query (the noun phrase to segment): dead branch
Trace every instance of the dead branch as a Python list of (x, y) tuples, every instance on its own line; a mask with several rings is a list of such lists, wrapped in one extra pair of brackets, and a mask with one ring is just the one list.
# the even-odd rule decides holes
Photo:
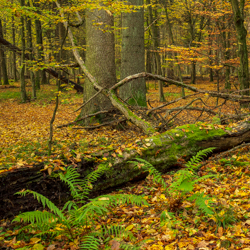
[(95, 94), (87, 101), (78, 108), (72, 112), (76, 112), (83, 108), (85, 106), (93, 99), (99, 94), (106, 88), (106, 86), (101, 89)]
[[(148, 115), (152, 112), (156, 110), (160, 109), (164, 107), (177, 102), (183, 99), (188, 99), (189, 97), (197, 95), (199, 93), (194, 93), (196, 94), (191, 94), (187, 96), (178, 98), (179, 99), (176, 99), (165, 104), (161, 105), (157, 107), (151, 108), (151, 109), (147, 111), (147, 115)], [(149, 99), (148, 102), (149, 104)]]
[(99, 111), (93, 114), (90, 114), (80, 118), (73, 122), (72, 122), (62, 125), (57, 126), (57, 128), (67, 127), (68, 126), (76, 124), (79, 122), (91, 117), (101, 114), (109, 113), (115, 110), (116, 109), (111, 109), (109, 110)]
[(115, 120), (107, 122), (104, 122), (100, 124), (91, 126), (87, 126), (74, 128), (72, 129), (93, 129), (98, 128), (104, 126), (111, 125), (115, 123), (118, 124), (127, 120), (126, 118), (119, 120)]

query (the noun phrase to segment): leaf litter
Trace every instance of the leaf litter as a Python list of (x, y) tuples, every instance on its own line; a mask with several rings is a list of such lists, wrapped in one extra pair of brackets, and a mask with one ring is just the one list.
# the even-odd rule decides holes
[[(141, 207), (120, 205), (106, 216), (98, 219), (97, 231), (101, 225), (121, 225), (133, 234), (133, 239), (129, 241), (132, 245), (140, 244), (142, 249), (154, 250), (165, 249), (250, 249), (250, 161), (249, 146), (245, 146), (229, 153), (222, 158), (208, 160), (198, 171), (199, 176), (214, 174), (215, 178), (204, 179), (201, 183), (197, 183), (192, 193), (201, 192), (211, 197), (212, 201), (211, 207), (215, 214), (206, 217), (195, 205), (195, 201), (188, 201), (186, 196), (181, 198), (178, 194), (169, 197), (161, 186), (154, 183), (151, 177), (147, 177), (145, 180), (115, 192), (122, 193), (143, 195), (150, 205)], [(12, 99), (0, 102), (0, 172), (10, 171), (14, 168), (29, 167), (38, 162), (44, 162), (48, 165), (63, 167), (62, 156), (68, 159), (73, 158), (78, 159), (82, 157), (93, 158), (102, 152), (102, 160), (106, 161), (107, 152), (112, 151), (115, 157), (123, 152), (124, 148), (134, 148), (138, 147), (137, 141), (146, 138), (140, 131), (131, 129), (124, 131), (113, 128), (106, 127), (89, 131), (76, 129), (69, 127), (55, 130), (54, 138), (53, 155), (47, 156), (48, 125), (54, 108), (53, 100), (49, 102), (21, 104)], [(0, 245), (16, 249), (67, 249), (79, 249), (79, 241), (69, 243), (67, 237), (61, 236), (51, 242), (37, 238), (19, 239), (18, 234), (20, 225), (16, 226), (7, 221), (0, 221)], [(55, 122), (55, 127), (75, 119), (75, 114), (71, 112), (81, 104), (81, 96), (70, 98), (70, 103), (60, 105)], [(174, 172), (163, 175), (168, 187), (172, 183)], [(151, 99), (154, 106), (158, 106), (156, 93), (153, 89), (148, 95)], [(119, 249), (121, 243), (114, 239), (110, 241), (110, 249)], [(163, 211), (166, 212), (166, 223), (162, 223), (160, 218)], [(171, 86), (172, 91), (179, 93), (179, 89)], [(44, 87), (44, 91), (50, 91), (50, 87)], [(210, 84), (209, 88), (216, 88)]]

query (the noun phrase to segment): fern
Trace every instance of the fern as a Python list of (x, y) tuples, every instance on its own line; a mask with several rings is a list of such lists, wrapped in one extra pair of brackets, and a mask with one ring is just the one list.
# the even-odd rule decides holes
[(90, 191), (91, 191), (92, 187), (92, 183), (93, 183), (98, 180), (99, 177), (105, 173), (108, 169), (108, 165), (106, 163), (104, 164), (99, 164), (98, 169), (92, 172), (83, 179), (85, 180), (80, 179), (80, 174), (73, 168), (72, 167), (68, 167), (66, 174), (64, 176), (61, 172), (59, 175), (61, 180), (64, 182), (69, 186), (73, 199), (82, 200), (87, 199)]
[(83, 237), (83, 242), (80, 246), (80, 249), (94, 250), (98, 250), (99, 249), (99, 245), (101, 244), (100, 240), (93, 236), (87, 236)]
[(113, 207), (119, 206), (119, 205), (123, 204), (127, 204), (132, 203), (130, 204), (139, 206), (144, 205), (149, 205), (146, 200), (139, 196), (124, 194), (118, 194), (114, 195), (106, 195), (95, 198), (90, 200), (91, 202), (86, 204), (77, 210), (76, 213), (79, 214), (79, 217), (75, 217), (77, 221), (81, 222), (89, 220), (91, 220), (91, 221), (95, 218), (99, 218), (97, 217), (102, 216), (105, 214)]
[(207, 175), (199, 178), (195, 171), (199, 166), (199, 162), (206, 156), (214, 150), (216, 148), (208, 148), (198, 152), (195, 156), (192, 157), (188, 163), (186, 163), (186, 168), (179, 171), (177, 173), (175, 176), (174, 181), (170, 186), (170, 190), (175, 191), (187, 192), (191, 192), (194, 188), (194, 184), (203, 180), (207, 178), (213, 177), (215, 175)]
[(103, 226), (102, 229), (102, 234), (103, 236), (108, 235), (114, 236), (115, 237), (119, 237), (121, 235), (126, 233), (126, 231), (124, 227), (120, 225), (110, 225), (112, 226), (107, 227), (109, 226)]
[(205, 157), (209, 154), (212, 153), (215, 148), (216, 147), (212, 147), (202, 150), (200, 150), (197, 154), (190, 159), (188, 163), (186, 163), (186, 167), (190, 170), (194, 170), (198, 168), (200, 166), (197, 166), (203, 159)]
[(144, 170), (148, 171), (150, 176), (153, 176), (153, 181), (154, 181), (159, 184), (165, 189), (166, 189), (166, 185), (165, 181), (162, 177), (160, 172), (151, 164), (145, 160), (144, 159), (136, 158), (136, 161), (129, 161), (129, 163), (135, 164), (138, 168), (142, 168)]
[[(149, 205), (146, 200), (139, 196), (122, 194), (112, 195), (106, 195), (89, 200), (91, 201), (83, 206), (79, 206), (87, 196), (92, 187), (92, 183), (96, 181), (101, 175), (107, 171), (107, 164), (102, 164), (97, 170), (90, 174), (83, 180), (80, 179), (80, 176), (74, 168), (70, 167), (67, 170), (66, 174), (59, 174), (62, 181), (68, 185), (74, 200), (66, 202), (66, 203), (61, 211), (52, 201), (40, 194), (30, 190), (26, 190), (15, 193), (24, 196), (29, 193), (33, 194), (34, 198), (41, 202), (43, 206), (48, 208), (51, 212), (43, 211), (36, 211), (19, 214), (13, 221), (22, 221), (32, 223), (25, 229), (32, 229), (37, 228), (42, 232), (36, 235), (40, 237), (44, 235), (56, 236), (59, 233), (69, 236), (73, 240), (77, 235), (79, 230), (75, 230), (75, 236), (72, 229), (80, 227), (84, 225), (90, 226), (90, 230), (92, 230), (96, 222), (95, 220), (104, 215), (114, 207), (124, 204), (130, 204), (138, 206), (145, 205)], [(94, 232), (87, 232), (88, 234), (83, 238), (83, 242), (80, 249), (99, 249), (100, 240), (103, 236), (102, 233)], [(128, 237), (134, 236), (121, 227), (113, 226), (107, 229), (106, 234), (117, 235), (123, 232)], [(66, 230), (58, 232), (55, 228), (58, 223), (64, 225)], [(62, 213), (67, 210), (67, 216)]]
[(210, 209), (209, 205), (213, 202), (204, 194), (204, 192), (200, 193), (196, 193), (187, 199), (190, 201), (194, 201), (195, 199), (195, 203), (198, 207), (199, 208), (207, 215), (211, 215), (215, 213)]
[[(23, 191), (15, 193), (24, 196), (28, 193), (29, 193), (33, 194), (34, 198), (35, 198), (39, 201), (37, 202), (41, 202), (44, 208), (47, 206), (61, 221), (66, 221), (66, 219), (63, 214), (61, 210), (52, 202), (47, 198), (41, 194), (38, 193), (30, 190), (25, 190)], [(38, 216), (37, 218), (39, 221), (39, 214), (41, 217), (41, 213), (37, 213), (34, 215), (31, 214), (39, 211), (34, 211), (36, 212), (27, 212), (28, 215), (26, 216), (30, 216), (30, 218), (32, 221), (28, 221), (32, 223), (34, 216)], [(20, 215), (18, 215), (16, 219), (19, 217), (20, 219)], [(24, 216), (25, 213), (21, 214)]]

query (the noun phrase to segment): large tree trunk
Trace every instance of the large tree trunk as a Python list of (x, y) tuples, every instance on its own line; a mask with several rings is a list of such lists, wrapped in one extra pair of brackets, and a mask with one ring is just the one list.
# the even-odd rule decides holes
[[(145, 60), (144, 37), (144, 16), (143, 7), (135, 12), (127, 13), (122, 13), (122, 34), (121, 57), (121, 80), (128, 76), (134, 74), (145, 71)], [(140, 106), (147, 106), (146, 101), (146, 88), (145, 79), (141, 78), (132, 81), (121, 87), (119, 91), (119, 96), (125, 101), (131, 105)], [(143, 3), (143, 0), (130, 0), (129, 3), (133, 5), (140, 6), (142, 7)]]
[[(166, 172), (169, 168), (174, 166), (181, 157), (187, 160), (194, 155), (200, 150), (210, 147), (216, 147), (215, 152), (223, 151), (234, 147), (244, 142), (250, 142), (250, 122), (246, 121), (233, 130), (238, 132), (225, 131), (213, 125), (202, 126), (193, 124), (181, 126), (153, 137), (138, 142), (138, 149), (129, 151), (123, 150), (123, 157), (113, 158), (113, 152), (109, 152), (109, 156), (106, 162), (111, 166), (107, 172), (95, 183), (93, 183), (93, 195), (97, 194), (109, 188), (113, 188), (119, 185), (125, 184), (130, 181), (144, 178), (147, 174), (142, 168), (138, 168), (129, 162), (139, 158), (144, 159), (151, 163), (155, 168), (162, 172)], [(69, 198), (69, 194), (68, 190), (59, 180), (48, 175), (47, 171), (40, 171), (44, 168), (44, 164), (40, 164), (30, 168), (19, 168), (4, 172), (0, 176), (0, 218), (10, 217), (22, 211), (34, 210), (41, 207), (32, 197), (26, 197), (18, 198), (14, 193), (23, 189), (31, 189), (43, 194), (57, 204), (62, 204)], [(91, 171), (95, 170), (99, 163), (86, 161), (83, 159), (78, 165), (78, 170), (83, 178)]]
[[(86, 59), (86, 66), (90, 73), (94, 76), (100, 87), (104, 87), (109, 88), (116, 83), (115, 53), (114, 34), (112, 30), (114, 23), (113, 15), (107, 11), (103, 10), (96, 10), (86, 12), (86, 40), (87, 44)], [(82, 109), (81, 116), (94, 113), (102, 110), (106, 110), (112, 107), (110, 100), (104, 95), (98, 94), (95, 99), (91, 101)], [(96, 92), (91, 81), (87, 78), (84, 85), (84, 102), (90, 99)], [(102, 121), (102, 117), (96, 117), (101, 124)], [(89, 124), (91, 120), (87, 120), (87, 124)], [(96, 25), (99, 23), (104, 23), (101, 25)]]

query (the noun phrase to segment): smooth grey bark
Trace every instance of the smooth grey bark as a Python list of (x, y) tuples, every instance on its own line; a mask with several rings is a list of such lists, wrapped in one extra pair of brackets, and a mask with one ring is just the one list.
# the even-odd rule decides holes
[[(25, 85), (26, 85), (25, 80), (25, 75), (24, 77), (25, 71), (25, 35), (24, 22), (24, 18), (22, 14), (21, 19), (21, 42), (22, 46), (21, 63), (20, 79), (21, 83), (21, 98), (22, 102), (26, 102), (27, 98), (26, 90)], [(25, 5), (25, 0), (20, 0), (20, 5), (23, 6)]]
[[(115, 53), (114, 34), (111, 27), (114, 25), (114, 20), (113, 16), (110, 12), (103, 10), (98, 10), (96, 9), (92, 11), (86, 11), (86, 41), (87, 45), (86, 56), (86, 67), (91, 75), (94, 76), (99, 86), (109, 88), (116, 83)], [(97, 111), (106, 110), (112, 107), (110, 100), (103, 94), (99, 94), (83, 108), (81, 112), (81, 116), (97, 112)], [(86, 77), (84, 85), (84, 102), (90, 99), (96, 92), (90, 80)], [(92, 122), (102, 122), (102, 117), (101, 115)], [(104, 23), (101, 25), (95, 25), (98, 23)], [(93, 121), (88, 120), (87, 123), (88, 124)]]
[[(145, 59), (144, 36), (144, 14), (142, 6), (143, 4), (143, 0), (130, 0), (129, 3), (135, 6), (142, 7), (135, 12), (129, 13), (122, 13), (122, 33), (121, 56), (121, 80), (128, 76), (145, 71)], [(120, 88), (119, 92), (119, 96), (129, 104), (137, 106), (146, 106), (146, 88), (145, 79), (138, 79), (130, 82)]]
[[(246, 40), (247, 35), (247, 31), (244, 25), (244, 10), (245, 0), (230, 0), (232, 6), (234, 17), (234, 22), (236, 29), (237, 33), (238, 47), (238, 53), (240, 60), (240, 64), (239, 68), (238, 73), (240, 84), (241, 89), (248, 89), (249, 87), (249, 73), (248, 52)], [(249, 95), (249, 90), (242, 92), (243, 94), (248, 95)]]
[[(0, 44), (0, 57), (1, 69), (3, 80), (3, 85), (9, 85), (7, 70), (7, 67), (5, 57), (4, 46)], [(0, 18), (0, 35), (3, 39), (2, 21)]]

